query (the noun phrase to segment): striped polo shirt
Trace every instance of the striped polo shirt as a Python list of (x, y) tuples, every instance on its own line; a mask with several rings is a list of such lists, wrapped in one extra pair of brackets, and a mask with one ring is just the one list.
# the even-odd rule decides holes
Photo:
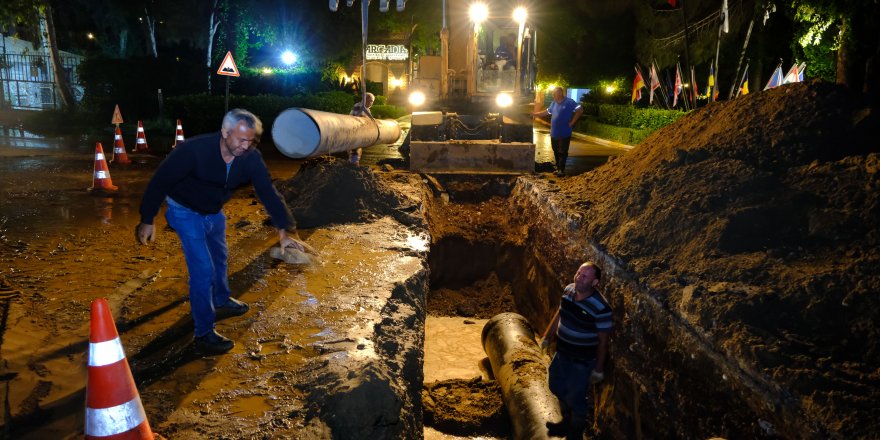
[(565, 287), (560, 306), (560, 317), (557, 332), (557, 352), (576, 359), (589, 360), (595, 359), (598, 345), (598, 333), (610, 333), (612, 329), (612, 308), (597, 290), (587, 298), (581, 301), (575, 301), (575, 284), (573, 283)]

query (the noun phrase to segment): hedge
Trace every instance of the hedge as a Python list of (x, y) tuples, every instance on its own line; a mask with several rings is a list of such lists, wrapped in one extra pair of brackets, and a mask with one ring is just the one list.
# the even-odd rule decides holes
[(606, 124), (599, 122), (592, 117), (583, 117), (577, 122), (576, 131), (584, 133), (600, 138), (628, 145), (636, 145), (646, 138), (657, 129), (637, 129)]
[(675, 110), (666, 110), (650, 108), (637, 108), (627, 105), (598, 104), (597, 117), (599, 122), (616, 126), (638, 129), (649, 129), (654, 130), (670, 124), (687, 113)]

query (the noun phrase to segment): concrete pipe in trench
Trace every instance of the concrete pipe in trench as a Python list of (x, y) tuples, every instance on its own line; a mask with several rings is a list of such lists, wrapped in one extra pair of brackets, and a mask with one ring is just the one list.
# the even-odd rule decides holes
[(485, 351), (489, 358), (494, 375), (502, 390), (502, 398), (510, 416), (512, 427), (512, 439), (543, 439), (552, 438), (548, 431), (547, 423), (558, 423), (563, 419), (557, 398), (548, 390), (547, 373), (548, 364), (535, 341), (535, 336), (527, 320), (521, 315), (514, 313), (501, 313), (490, 319), (483, 328), (481, 340)]
[(401, 131), (397, 121), (365, 118), (301, 108), (293, 108), (283, 111), (275, 120), (271, 129), (274, 142), (279, 151), (290, 158), (299, 159), (333, 153), (339, 153), (362, 147), (367, 147), (380, 144), (392, 144), (399, 139)]

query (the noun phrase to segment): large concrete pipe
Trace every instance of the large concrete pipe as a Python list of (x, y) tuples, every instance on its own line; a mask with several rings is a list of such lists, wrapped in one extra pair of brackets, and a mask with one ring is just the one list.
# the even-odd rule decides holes
[(494, 375), (502, 390), (502, 397), (511, 419), (512, 427), (512, 439), (545, 439), (552, 438), (548, 431), (548, 423), (561, 423), (562, 417), (558, 400), (549, 390), (547, 380), (548, 363), (535, 341), (535, 336), (527, 320), (521, 315), (514, 313), (501, 313), (490, 319), (482, 330), (482, 344), (489, 358)]
[(283, 111), (275, 120), (272, 127), (272, 134), (275, 145), (284, 155), (296, 159), (348, 151), (360, 147), (367, 147), (379, 144), (392, 144), (399, 139), (401, 131), (396, 121), (375, 119), (338, 114), (302, 108), (293, 108)]

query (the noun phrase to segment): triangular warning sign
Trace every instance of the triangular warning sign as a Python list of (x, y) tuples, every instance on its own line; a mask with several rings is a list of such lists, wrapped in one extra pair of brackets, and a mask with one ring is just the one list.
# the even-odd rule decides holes
[(238, 70), (232, 57), (231, 52), (227, 52), (227, 53), (217, 72), (217, 74), (221, 75), (239, 77), (240, 75)]
[(123, 123), (123, 120), (118, 104), (115, 107), (112, 117), (111, 125), (112, 124), (119, 124)]

